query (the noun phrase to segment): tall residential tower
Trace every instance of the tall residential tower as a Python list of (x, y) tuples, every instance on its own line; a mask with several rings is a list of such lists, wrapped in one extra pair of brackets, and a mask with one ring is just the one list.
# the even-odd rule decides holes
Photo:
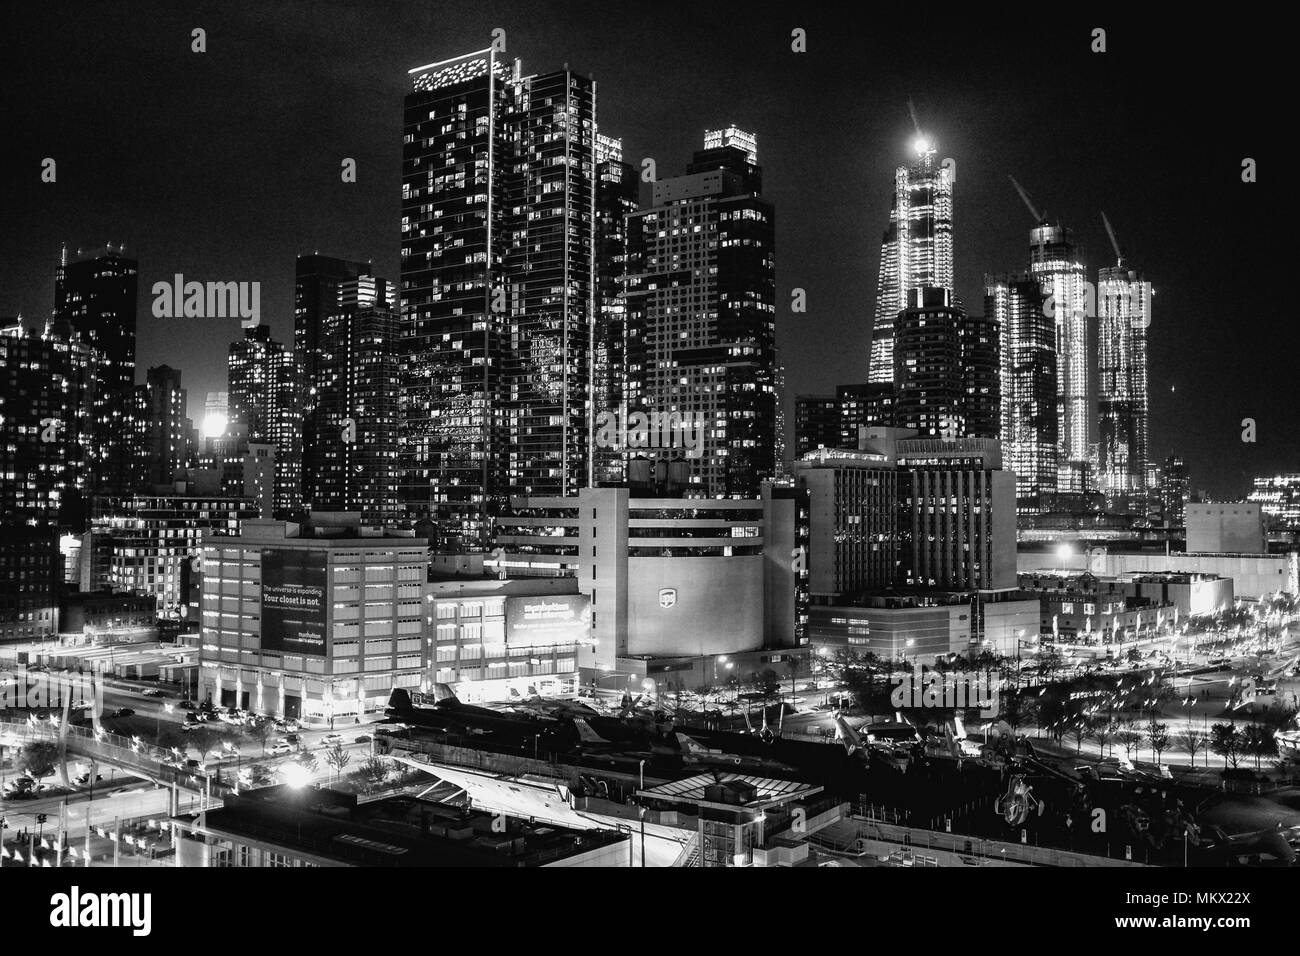
[[(695, 153), (685, 175), (654, 182), (651, 205), (628, 218), (627, 319), (628, 412), (662, 416), (701, 431), (702, 443), (698, 456), (686, 458), (691, 493), (709, 497), (758, 497), (763, 481), (776, 475), (777, 411), (776, 386), (774, 208), (761, 197), (762, 176), (753, 135), (734, 129), (706, 133), (705, 143), (722, 143)], [(661, 458), (670, 452), (648, 448), (646, 457)]]
[(411, 70), (414, 89), (405, 99), (402, 198), (401, 300), (402, 410), (399, 494), (413, 518), (435, 518), (444, 537), (439, 546), (479, 549), (487, 546), (491, 514), (513, 494), (568, 495), (587, 482), (591, 347), (595, 274), (593, 250), (597, 167), (594, 81), (568, 70), (529, 76), (488, 49)]

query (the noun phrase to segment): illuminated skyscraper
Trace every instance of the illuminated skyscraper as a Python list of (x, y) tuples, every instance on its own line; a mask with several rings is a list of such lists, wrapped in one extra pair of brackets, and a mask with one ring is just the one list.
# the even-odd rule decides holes
[(985, 277), (985, 320), (995, 320), (1000, 331), (1001, 435), (1006, 467), (1016, 475), (1017, 510), (1036, 513), (1049, 507), (1049, 498), (1056, 492), (1058, 443), (1056, 330), (1053, 321), (1044, 314), (1042, 290), (1036, 278), (1026, 274)]
[(1039, 282), (1044, 298), (1044, 313), (1055, 322), (1058, 438), (1057, 469), (1057, 490), (1061, 493), (1083, 493), (1095, 489), (1095, 482), (1089, 452), (1089, 430), (1094, 408), (1088, 371), (1088, 285), (1085, 268), (1077, 253), (1070, 230), (1062, 226), (1043, 223), (1031, 231), (1031, 274)]
[[(271, 339), (268, 326), (260, 325), (245, 329), (244, 339), (231, 344), (228, 355), (228, 426), (233, 432), (243, 428), (248, 445), (274, 445), (274, 454), (263, 453), (262, 458), (273, 458), (273, 491), (270, 497), (272, 511), (293, 512), (301, 507), (301, 398), (293, 351), (282, 344)], [(263, 516), (272, 517), (268, 510)]]
[(775, 476), (777, 435), (775, 317), (774, 210), (761, 196), (762, 171), (743, 148), (724, 145), (696, 152), (684, 175), (654, 182), (651, 205), (628, 218), (628, 266), (626, 288), (628, 320), (629, 413), (679, 415), (688, 428), (703, 429), (700, 457), (686, 458), (691, 493), (712, 497), (758, 497), (763, 481)]
[(0, 480), (0, 532), (21, 526), (54, 527), (57, 523), (78, 534), (84, 529), (65, 511), (76, 495), (93, 492), (88, 471), (95, 407), (95, 387), (101, 379), (97, 365), (98, 354), (65, 322), (50, 321), (41, 332), (24, 327), (20, 319), (0, 319)]
[(595, 270), (593, 258), (597, 164), (594, 82), (567, 69), (530, 77), (485, 50), (411, 70), (415, 89), (405, 99), (402, 205), (402, 379), (401, 496), (411, 516), (437, 519), (445, 547), (483, 548), (487, 545), (491, 513), (512, 494), (568, 495), (587, 482)]
[(941, 288), (953, 292), (953, 240), (952, 229), (953, 177), (951, 169), (939, 159), (935, 145), (924, 137), (914, 142), (915, 157), (909, 164), (897, 167), (889, 224), (882, 238), (876, 304), (872, 332), (869, 375), (870, 383), (891, 383), (894, 375), (893, 342), (894, 324), (899, 312), (908, 306), (908, 290), (923, 287)]
[(56, 271), (54, 318), (68, 323), (92, 349), (99, 353), (90, 456), (91, 486), (96, 494), (120, 494), (129, 491), (135, 469), (132, 459), (131, 437), (135, 429), (131, 421), (134, 404), (137, 285), (138, 263), (107, 247), (70, 262), (65, 254)]
[(1148, 440), (1147, 331), (1151, 321), (1152, 287), (1139, 273), (1124, 267), (1122, 260), (1114, 267), (1100, 269), (1098, 286), (1099, 341), (1098, 356), (1098, 380), (1100, 455), (1099, 489), (1110, 498), (1138, 505), (1145, 511), (1145, 503), (1140, 501), (1147, 493)]

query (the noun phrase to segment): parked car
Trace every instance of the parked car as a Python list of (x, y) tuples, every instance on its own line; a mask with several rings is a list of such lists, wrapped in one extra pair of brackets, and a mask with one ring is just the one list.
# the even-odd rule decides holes
[(331, 746), (343, 743), (343, 736), (339, 733), (329, 733), (322, 738), (322, 743)]
[(154, 697), (161, 697), (165, 696), (165, 691), (157, 688), (151, 688), (143, 691), (143, 696)]
[(281, 741), (276, 743), (271, 747), (269, 752), (273, 755), (282, 755), (291, 753), (293, 749), (291, 745), (286, 742)]

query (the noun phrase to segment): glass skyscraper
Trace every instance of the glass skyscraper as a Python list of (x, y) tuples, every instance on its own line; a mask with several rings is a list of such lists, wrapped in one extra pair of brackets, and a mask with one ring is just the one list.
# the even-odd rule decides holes
[(1120, 261), (1117, 265), (1099, 270), (1098, 295), (1099, 335), (1098, 368), (1100, 490), (1117, 503), (1146, 505), (1131, 500), (1147, 495), (1148, 442), (1147, 329), (1150, 325), (1153, 290), (1150, 283)]
[(908, 290), (924, 287), (939, 288), (953, 292), (953, 178), (951, 169), (942, 164), (933, 142), (920, 137), (914, 144), (915, 159), (897, 168), (889, 223), (882, 238), (875, 312), (873, 321), (868, 382), (873, 383), (891, 383), (894, 379), (893, 343), (894, 325), (900, 311), (908, 307)]
[(402, 356), (400, 496), (412, 517), (436, 519), (443, 537), (440, 547), (486, 548), (492, 513), (512, 494), (568, 495), (587, 483), (591, 344), (595, 311), (596, 91), (594, 81), (568, 70), (529, 76), (485, 50), (411, 70), (415, 90), (405, 98), (402, 200), (401, 331)]
[(1056, 328), (1052, 320), (1044, 314), (1042, 290), (1036, 277), (1024, 273), (985, 277), (985, 318), (996, 322), (1000, 331), (1001, 433), (1005, 466), (1016, 475), (1017, 510), (1029, 512), (1045, 511), (1057, 489), (1057, 465), (1058, 445)]
[(1077, 253), (1071, 231), (1065, 227), (1043, 223), (1031, 231), (1031, 273), (1040, 283), (1048, 317), (1055, 321), (1057, 366), (1058, 469), (1057, 492), (1079, 494), (1096, 489), (1089, 448), (1093, 402), (1088, 371), (1088, 287), (1085, 268)]

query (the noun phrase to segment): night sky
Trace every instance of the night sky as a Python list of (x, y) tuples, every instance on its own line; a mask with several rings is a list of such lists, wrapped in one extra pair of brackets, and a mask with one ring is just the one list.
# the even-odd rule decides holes
[[(0, 54), (4, 66), (0, 163), (0, 312), (40, 324), (53, 306), (53, 271), (63, 241), (73, 248), (122, 242), (141, 265), (137, 380), (156, 363), (181, 368), (196, 422), (207, 392), (226, 389), (226, 347), (241, 335), (238, 320), (154, 319), (150, 286), (179, 272), (199, 281), (261, 281), (263, 318), (280, 341), (291, 341), (294, 257), (312, 251), (374, 262), (377, 274), (398, 279), (402, 105), (410, 68), (486, 47), (493, 27), (507, 30), (509, 54), (534, 73), (570, 66), (597, 78), (600, 132), (622, 137), (627, 161), (653, 156), (662, 177), (681, 173), (707, 128), (734, 124), (757, 133), (766, 194), (777, 209), (778, 329), (790, 397), (865, 379), (880, 237), (887, 221), (893, 173), (914, 136), (906, 102), (914, 100), (923, 129), (956, 164), (954, 231), (958, 293), (973, 311), (982, 311), (984, 273), (1026, 269), (1031, 217), (1006, 179), (1013, 174), (1048, 215), (1074, 228), (1091, 272), (1114, 262), (1098, 211), (1109, 214), (1130, 265), (1142, 269), (1156, 289), (1151, 341), (1152, 456), (1185, 455), (1196, 487), (1220, 497), (1242, 496), (1254, 475), (1300, 470), (1294, 362), (1300, 345), (1291, 275), (1294, 240), (1278, 247), (1284, 170), (1277, 141), (1288, 54), (1260, 21), (1199, 18), (1183, 25), (1098, 9), (1053, 22), (1049, 6), (995, 7), (968, 21), (921, 4), (899, 7), (914, 17), (896, 22), (877, 4), (433, 2), (45, 3), (6, 8)], [(1260, 183), (1242, 184), (1239, 165), (1247, 155), (1259, 162)], [(807, 289), (808, 313), (790, 315), (792, 287)], [(1106, 27), (1108, 53), (1089, 52), (1091, 30)], [(344, 156), (358, 161), (358, 183), (339, 181)], [(1257, 420), (1258, 443), (1240, 442), (1243, 417)], [(58, 162), (58, 183), (40, 183), (41, 160)], [(808, 53), (791, 53), (790, 32), (807, 30)], [(207, 53), (189, 50), (195, 26), (207, 31)]]

